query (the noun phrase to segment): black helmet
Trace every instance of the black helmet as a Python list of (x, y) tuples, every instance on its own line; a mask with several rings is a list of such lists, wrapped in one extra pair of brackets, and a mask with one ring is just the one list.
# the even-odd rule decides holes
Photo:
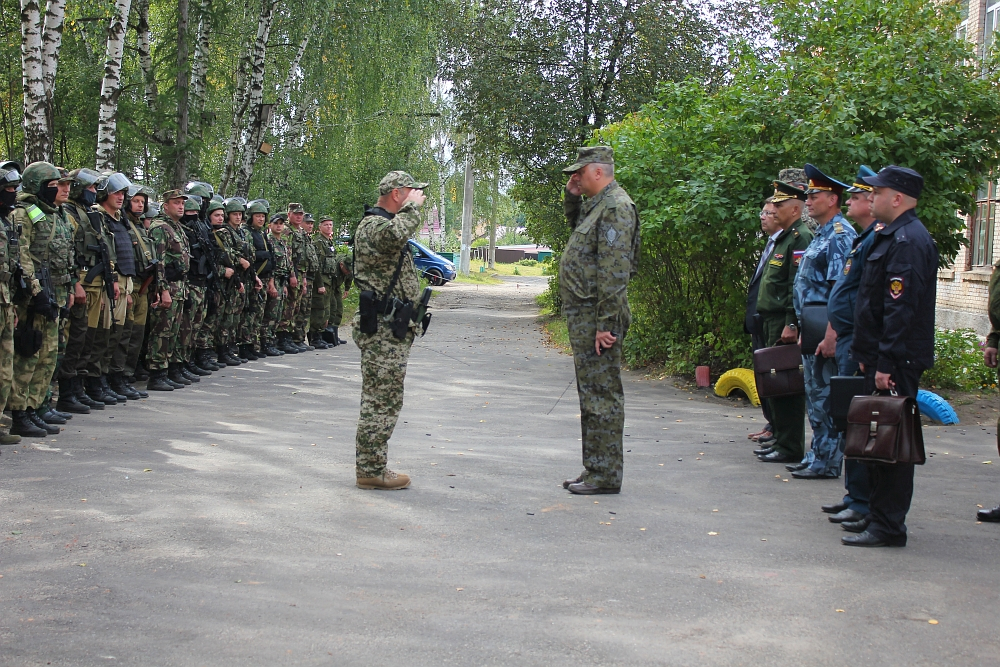
[(128, 191), (128, 188), (132, 185), (128, 178), (123, 174), (119, 172), (112, 173), (103, 175), (97, 183), (97, 201), (101, 202), (107, 199), (110, 194), (122, 191)]
[(5, 188), (11, 186), (20, 186), (21, 180), (21, 176), (20, 172), (12, 167), (6, 168), (0, 165), (0, 188)]

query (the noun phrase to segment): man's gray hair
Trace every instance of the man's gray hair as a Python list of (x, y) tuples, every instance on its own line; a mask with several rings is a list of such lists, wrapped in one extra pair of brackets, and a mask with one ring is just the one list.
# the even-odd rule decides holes
[(614, 177), (614, 165), (609, 163), (592, 163), (596, 166), (601, 168), (604, 175), (610, 177)]

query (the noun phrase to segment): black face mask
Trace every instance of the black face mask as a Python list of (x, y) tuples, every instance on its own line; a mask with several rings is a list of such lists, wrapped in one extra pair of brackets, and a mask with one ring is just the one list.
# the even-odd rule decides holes
[(17, 191), (9, 191), (4, 189), (0, 191), (0, 205), (9, 208), (13, 207), (16, 202)]
[(81, 194), (79, 198), (84, 205), (88, 207), (94, 205), (96, 202), (96, 192), (89, 190), (84, 190)]
[(46, 186), (37, 195), (40, 200), (53, 207), (55, 206), (55, 200), (58, 190), (56, 187)]

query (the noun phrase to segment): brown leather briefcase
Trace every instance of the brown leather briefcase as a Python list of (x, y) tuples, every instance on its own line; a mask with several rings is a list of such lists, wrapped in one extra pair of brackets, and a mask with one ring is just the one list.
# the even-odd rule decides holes
[(854, 397), (849, 408), (845, 441), (845, 456), (851, 459), (892, 464), (907, 463), (922, 465), (926, 460), (919, 410), (914, 397), (900, 396), (894, 394), (888, 396), (880, 395)]
[(757, 393), (760, 398), (772, 398), (804, 394), (805, 390), (801, 349), (798, 344), (791, 344), (762, 348), (754, 352), (754, 370)]

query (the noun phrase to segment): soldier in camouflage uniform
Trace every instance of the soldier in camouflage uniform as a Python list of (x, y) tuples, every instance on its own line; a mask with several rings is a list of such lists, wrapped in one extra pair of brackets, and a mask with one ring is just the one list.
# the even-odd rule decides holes
[(614, 179), (613, 149), (604, 145), (579, 149), (577, 162), (563, 170), (572, 175), (566, 186), (564, 204), (567, 221), (573, 230), (560, 262), (559, 284), (574, 360), (581, 411), (584, 472), (577, 479), (565, 480), (564, 487), (576, 494), (620, 493), (623, 475), (624, 398), (621, 377), (622, 342), (631, 323), (626, 284), (637, 270), (640, 239), (639, 221), (634, 202)]
[[(11, 166), (0, 168), (0, 251), (0, 404), (6, 404), (9, 398), (13, 381), (13, 364), (14, 358), (13, 333), (16, 314), (13, 297), (20, 278), (19, 242), (17, 234), (8, 217), (16, 200), (17, 191), (21, 178), (20, 173)], [(0, 444), (17, 444), (21, 438), (17, 435), (11, 435), (0, 429)]]
[(377, 304), (387, 305), (394, 297), (402, 302), (418, 300), (419, 282), (408, 244), (409, 238), (416, 233), (422, 223), (417, 211), (425, 198), (422, 190), (428, 184), (416, 182), (407, 172), (394, 171), (386, 175), (379, 184), (379, 199), (376, 206), (369, 209), (357, 228), (355, 237), (356, 281), (363, 294), (370, 291), (373, 298), (371, 313), (366, 312), (365, 322), (378, 324), (374, 333), (362, 333), (362, 315), (360, 308), (353, 321), (354, 339), (361, 351), (362, 390), (360, 413), (356, 434), (356, 474), (358, 488), (392, 490), (406, 488), (410, 483), (410, 477), (387, 469), (388, 441), (395, 427), (403, 402), (404, 382), (409, 352), (415, 336), (415, 324), (410, 323), (402, 339), (397, 338), (390, 327), (392, 320)]
[(306, 334), (309, 328), (312, 309), (312, 301), (315, 290), (314, 279), (318, 276), (319, 266), (319, 256), (312, 238), (314, 222), (313, 215), (304, 212), (299, 222), (297, 217), (290, 216), (289, 220), (297, 230), (297, 240), (306, 257), (304, 273), (302, 294), (293, 319), (292, 333), (291, 338), (294, 343), (310, 351), (316, 348), (308, 340)]
[[(126, 219), (135, 250), (135, 258), (138, 268), (132, 291), (132, 311), (131, 329), (126, 348), (119, 353), (124, 356), (123, 372), (127, 383), (134, 383), (149, 316), (149, 305), (150, 287), (155, 279), (155, 265), (158, 261), (155, 254), (155, 248), (148, 234), (146, 223), (143, 218), (149, 211), (151, 197), (155, 196), (150, 188), (134, 183), (129, 189), (126, 201)], [(138, 390), (139, 395), (146, 393)]]
[(214, 306), (209, 312), (201, 338), (197, 343), (199, 350), (196, 364), (213, 371), (227, 367), (224, 361), (213, 361), (210, 350), (216, 350), (215, 354), (219, 355), (218, 349), (226, 344), (226, 337), (231, 326), (236, 304), (232, 303), (240, 294), (234, 284), (240, 282), (236, 272), (240, 267), (227, 222), (227, 201), (231, 204), (234, 215), (241, 221), (244, 207), (241, 201), (222, 200), (211, 202), (208, 211), (214, 245), (214, 272), (218, 278), (218, 290), (213, 290)]
[(335, 276), (333, 293), (331, 299), (329, 326), (332, 341), (334, 345), (342, 345), (348, 342), (339, 337), (339, 328), (342, 323), (344, 310), (343, 305), (343, 300), (347, 295), (352, 285), (353, 275), (353, 253), (351, 247), (343, 243), (337, 243), (336, 251), (337, 272)]
[(239, 365), (239, 360), (231, 354), (231, 349), (242, 343), (246, 334), (243, 329), (245, 313), (251, 299), (257, 300), (263, 285), (254, 270), (254, 247), (249, 229), (243, 224), (246, 211), (245, 202), (240, 198), (230, 198), (225, 201), (227, 223), (218, 236), (233, 256), (235, 273), (229, 281), (223, 281), (227, 310), (217, 349), (219, 362), (231, 366)]
[(329, 323), (332, 297), (336, 289), (336, 277), (338, 272), (336, 250), (333, 237), (333, 220), (327, 216), (320, 218), (319, 230), (311, 237), (317, 256), (317, 270), (313, 278), (313, 296), (311, 305), (309, 343), (318, 349), (326, 349), (332, 346), (323, 340), (322, 335)]
[[(811, 164), (807, 164), (804, 169), (809, 180), (807, 192), (807, 208), (819, 226), (815, 235), (804, 253), (794, 281), (793, 300), (797, 318), (802, 322), (802, 308), (807, 305), (826, 305), (833, 285), (843, 273), (845, 262), (857, 234), (841, 213), (840, 196), (847, 185), (827, 176)], [(836, 358), (836, 333), (827, 322), (825, 339), (821, 342), (813, 354), (803, 355), (803, 369), (805, 381), (807, 412), (813, 434), (811, 449), (800, 464), (802, 468), (792, 472), (793, 477), (804, 479), (839, 478), (843, 458), (840, 435), (834, 426), (830, 410), (830, 379), (838, 374)]]
[[(1000, 260), (994, 266), (988, 286), (988, 317), (991, 325), (991, 329), (986, 340), (984, 354), (984, 362), (987, 367), (995, 369), (998, 367), (998, 357), (1000, 357)], [(977, 520), (984, 522), (1000, 523), (1000, 504), (992, 508), (982, 508), (977, 511)], [(996, 437), (998, 452), (1000, 454), (1000, 418), (997, 422)]]
[(298, 203), (289, 203), (287, 216), (289, 224), (285, 230), (285, 237), (292, 253), (293, 270), (289, 280), (289, 293), (278, 329), (279, 333), (278, 348), (288, 353), (304, 352), (312, 349), (297, 338), (298, 333), (296, 328), (299, 315), (304, 303), (311, 304), (309, 277), (315, 261), (315, 254), (307, 234), (301, 230), (305, 214), (302, 205)]
[(190, 265), (190, 248), (180, 220), (184, 212), (184, 203), (187, 198), (180, 190), (169, 190), (162, 195), (161, 214), (150, 224), (149, 234), (160, 262), (156, 267), (156, 297), (151, 305), (150, 336), (147, 360), (150, 373), (147, 389), (158, 391), (170, 391), (191, 383), (180, 375), (180, 367), (183, 361), (180, 348), (179, 330), (187, 294), (186, 276)]
[[(14, 378), (7, 406), (12, 414), (11, 434), (36, 437), (59, 433), (59, 426), (45, 422), (34, 410), (44, 402), (57, 365), (60, 308), (73, 307), (73, 290), (77, 278), (73, 271), (73, 231), (60, 206), (68, 200), (72, 179), (47, 162), (35, 162), (27, 167), (22, 176), (22, 191), (17, 195), (11, 221), (15, 228), (21, 227), (20, 261), (27, 287), (26, 299), (17, 305), (18, 333), (14, 337), (26, 343), (15, 356), (13, 367)], [(32, 351), (29, 339), (37, 337), (32, 330), (41, 333), (41, 348)]]
[(286, 300), (290, 300), (293, 289), (290, 284), (290, 279), (293, 274), (293, 256), (292, 251), (287, 242), (288, 237), (284, 235), (285, 229), (285, 223), (283, 217), (275, 216), (271, 219), (268, 240), (272, 248), (273, 256), (273, 268), (272, 277), (273, 293), (269, 287), (265, 309), (264, 320), (261, 335), (261, 344), (266, 348), (275, 346), (279, 325), (282, 321), (282, 313), (287, 313)]
[[(269, 347), (263, 346), (260, 336), (266, 303), (268, 296), (278, 296), (272, 278), (274, 264), (273, 254), (266, 227), (269, 206), (266, 200), (253, 200), (248, 204), (247, 213), (249, 217), (247, 228), (254, 255), (251, 268), (254, 275), (263, 287), (249, 294), (249, 303), (244, 312), (243, 328), (245, 328), (240, 348), (260, 349), (268, 356), (276, 356), (277, 352), (273, 346)], [(249, 357), (240, 357), (240, 361)]]

